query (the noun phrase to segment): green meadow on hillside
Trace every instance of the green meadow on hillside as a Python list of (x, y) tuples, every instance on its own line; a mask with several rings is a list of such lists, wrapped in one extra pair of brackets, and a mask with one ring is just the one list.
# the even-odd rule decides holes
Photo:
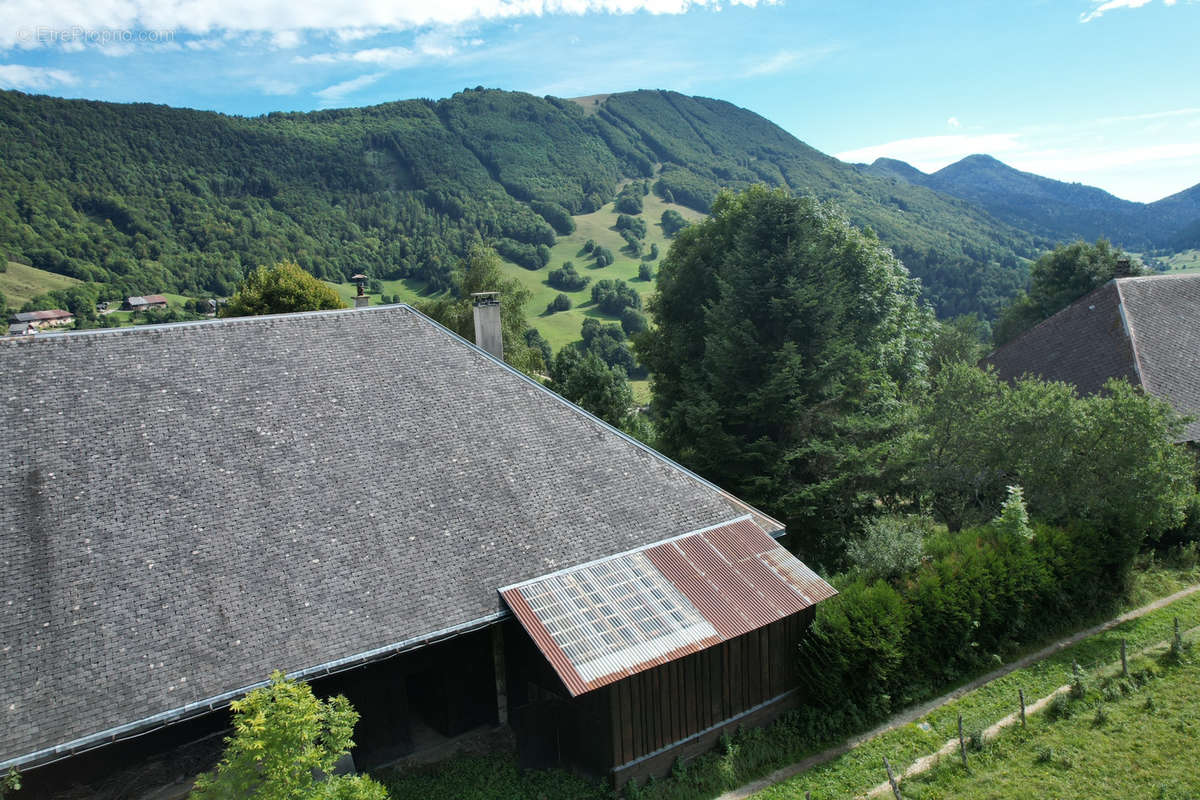
[[(654, 243), (659, 247), (659, 259), (645, 262), (622, 250), (626, 243), (615, 227), (619, 215), (612, 202), (592, 213), (572, 216), (577, 229), (569, 235), (557, 237), (549, 263), (540, 269), (531, 270), (510, 261), (503, 261), (504, 275), (516, 279), (533, 294), (526, 308), (529, 325), (538, 329), (556, 351), (579, 338), (583, 320), (588, 316), (618, 322), (618, 317), (604, 314), (591, 303), (591, 288), (598, 280), (613, 279), (624, 280), (637, 291), (644, 305), (654, 290), (654, 283), (638, 279), (639, 265), (646, 262), (655, 273), (672, 242), (664, 235), (659, 221), (664, 210), (674, 209), (690, 222), (701, 219), (703, 214), (679, 205), (668, 203), (651, 194), (644, 197), (642, 217), (646, 223), (647, 231), (643, 246), (646, 253)], [(546, 307), (561, 291), (549, 285), (548, 274), (568, 261), (572, 262), (580, 274), (591, 278), (590, 284), (580, 291), (564, 292), (573, 301), (571, 310), (548, 313)], [(401, 302), (416, 304), (430, 297), (421, 281), (405, 280), (382, 281), (386, 297), (399, 295)], [(597, 246), (609, 248), (615, 258), (613, 264), (597, 268), (594, 256), (583, 252), (583, 246), (590, 238)], [(357, 290), (353, 283), (330, 284), (348, 304), (352, 303)], [(371, 305), (381, 304), (380, 294), (372, 294)]]
[(0, 289), (10, 307), (19, 308), (35, 297), (57, 289), (63, 289), (78, 283), (78, 279), (53, 273), (15, 262), (7, 262), (7, 269), (0, 273)]

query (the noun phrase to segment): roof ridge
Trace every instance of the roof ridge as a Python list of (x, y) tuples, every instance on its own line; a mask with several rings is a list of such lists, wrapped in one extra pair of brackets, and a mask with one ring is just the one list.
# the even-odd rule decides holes
[(229, 317), (138, 325), (129, 327), (101, 328), (40, 333), (37, 337), (26, 337), (23, 341), (42, 341), (101, 335), (132, 335), (154, 331), (194, 327), (223, 326), (260, 323), (271, 320), (309, 318), (404, 309), (420, 314), (415, 308), (405, 303), (400, 303), (356, 308), (347, 308)]
[(746, 510), (749, 516), (762, 518), (779, 527), (774, 530), (783, 530), (787, 527), (778, 520), (746, 502), (646, 444), (551, 390), (540, 382), (534, 379), (466, 339), (415, 308), (401, 304), (413, 312), (417, 319), (427, 322), (443, 333), (449, 336), (545, 393), (551, 398), (606, 429), (628, 443), (652, 456), (710, 489), (715, 491), (731, 503)]

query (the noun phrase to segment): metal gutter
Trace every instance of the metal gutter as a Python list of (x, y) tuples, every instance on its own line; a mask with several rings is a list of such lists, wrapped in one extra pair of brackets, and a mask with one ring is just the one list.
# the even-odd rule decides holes
[[(267, 685), (269, 681), (264, 680), (180, 707), (21, 756), (0, 762), (0, 771), (15, 767), (35, 768), (104, 745), (138, 736), (156, 728), (198, 717), (225, 707), (232, 701), (256, 689)], [(512, 616), (511, 611), (505, 610), (426, 634), (318, 665), (286, 673), (286, 677), (293, 680), (305, 680), (333, 675), (369, 663), (375, 663), (412, 650), (481, 629)]]

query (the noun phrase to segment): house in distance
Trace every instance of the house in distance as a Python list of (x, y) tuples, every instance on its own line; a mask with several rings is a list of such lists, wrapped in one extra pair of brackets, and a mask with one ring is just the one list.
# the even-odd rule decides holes
[(164, 309), (168, 307), (168, 300), (162, 295), (149, 295), (145, 296), (133, 296), (127, 297), (124, 306), (126, 310), (140, 311), (144, 311), (148, 309)]
[(1179, 414), (1198, 417), (1185, 428), (1182, 441), (1200, 441), (1200, 272), (1115, 278), (997, 349), (985, 359), (1002, 379), (1013, 380), (1026, 374), (1074, 385), (1081, 394), (1098, 393), (1109, 378), (1122, 378), (1169, 402)]
[(0, 493), (0, 766), (24, 771), (23, 797), (50, 797), (82, 785), (94, 797), (134, 785), (152, 789), (212, 767), (228, 720), (227, 705), (279, 669), (312, 683), (318, 694), (344, 693), (361, 713), (353, 758), (367, 769), (470, 732), (513, 740), (524, 765), (568, 765), (615, 782), (667, 772), (675, 758), (708, 749), (723, 730), (765, 722), (795, 702), (796, 643), (831, 588), (775, 542), (780, 523), (586, 413), (405, 305), (83, 332), (0, 341), (0, 424), (3, 428)]

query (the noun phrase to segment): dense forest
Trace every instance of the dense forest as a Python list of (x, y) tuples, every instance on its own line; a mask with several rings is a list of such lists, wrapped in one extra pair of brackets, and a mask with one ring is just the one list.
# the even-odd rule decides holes
[(570, 215), (591, 211), (614, 199), (626, 179), (642, 179), (673, 202), (706, 212), (720, 188), (764, 183), (837, 203), (855, 224), (871, 228), (923, 283), (925, 296), (941, 316), (977, 311), (989, 317), (1027, 281), (1026, 260), (1051, 243), (1003, 224), (972, 204), (917, 186), (868, 175), (814, 150), (762, 117), (724, 102), (659, 91), (636, 91), (584, 103), (479, 88), (439, 101), (411, 100), (370, 107), (245, 118), (144, 104), (123, 105), (0, 92), (0, 256), (110, 287), (114, 295), (165, 291), (228, 295), (243, 275), (260, 265), (292, 260), (317, 276), (339, 281), (360, 270), (372, 278), (416, 278), (435, 290), (451, 287), (453, 266), (480, 235), (507, 259), (535, 269), (545, 265), (546, 247), (574, 226)]

